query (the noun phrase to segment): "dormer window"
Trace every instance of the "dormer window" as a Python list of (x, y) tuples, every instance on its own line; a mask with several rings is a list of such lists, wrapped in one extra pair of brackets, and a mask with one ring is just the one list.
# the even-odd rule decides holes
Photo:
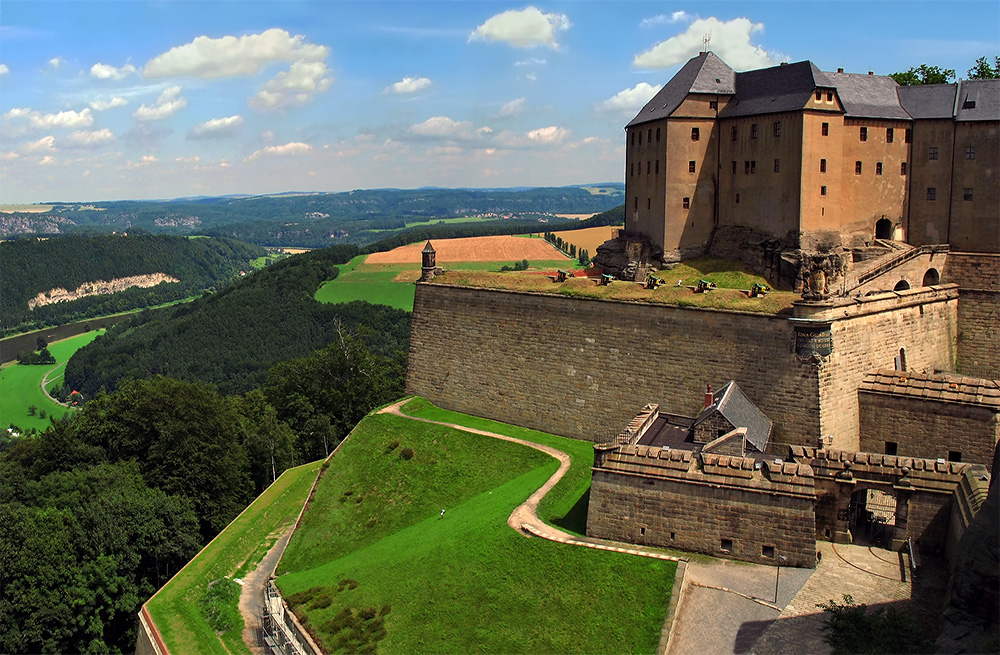
[(963, 104), (962, 108), (965, 109), (975, 109), (976, 107), (976, 100), (966, 99)]
[(717, 110), (718, 108), (718, 102), (714, 100), (713, 100), (709, 102), (709, 106), (710, 110)]

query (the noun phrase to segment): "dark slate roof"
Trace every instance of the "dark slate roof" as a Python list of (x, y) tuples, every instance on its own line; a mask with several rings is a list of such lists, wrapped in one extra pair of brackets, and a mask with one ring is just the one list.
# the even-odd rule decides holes
[(865, 376), (858, 390), (864, 392), (898, 395), (947, 402), (952, 402), (989, 407), (1000, 413), (1000, 385), (999, 381), (969, 377), (948, 373), (930, 373), (910, 371), (879, 370)]
[(719, 114), (719, 118), (724, 118), (800, 110), (805, 107), (811, 95), (817, 87), (825, 88), (830, 86), (820, 70), (808, 60), (796, 63), (736, 73), (736, 95)]
[[(975, 80), (959, 81), (958, 86), (958, 99), (956, 104), (957, 112), (956, 121), (991, 121), (1000, 120), (1000, 79), (992, 79), (990, 80)], [(971, 103), (976, 105), (970, 108)]]
[(714, 411), (718, 411), (736, 428), (742, 427), (747, 429), (747, 439), (759, 452), (764, 452), (773, 428), (773, 424), (745, 395), (735, 382), (731, 380), (725, 385), (713, 394), (713, 404), (703, 409), (695, 421), (694, 427), (711, 415)]
[(914, 119), (951, 119), (954, 115), (957, 84), (938, 84), (934, 85), (923, 85), (899, 86), (896, 90), (900, 103), (906, 112)]
[(911, 116), (901, 107), (897, 93), (897, 84), (891, 77), (848, 73), (827, 73), (822, 74), (826, 79), (829, 86), (835, 87), (847, 116), (854, 117), (909, 120)]
[(436, 252), (432, 245), (430, 241), (428, 240), (425, 245), (421, 252), (424, 253), (434, 253)]
[(690, 59), (656, 95), (650, 100), (627, 126), (631, 126), (664, 118), (672, 114), (680, 105), (689, 93), (707, 93), (724, 95), (734, 93), (734, 78), (735, 72), (716, 55), (710, 51)]

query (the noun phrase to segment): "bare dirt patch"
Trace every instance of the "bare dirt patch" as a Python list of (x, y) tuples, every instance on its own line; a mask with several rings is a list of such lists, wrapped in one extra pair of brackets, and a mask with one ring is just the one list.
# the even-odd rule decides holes
[(557, 217), (579, 220), (584, 220), (590, 218), (596, 214), (556, 214)]
[[(481, 237), (431, 240), (436, 252), (436, 263), (479, 261), (484, 262), (503, 261), (568, 259), (543, 240), (539, 239), (509, 236), (487, 236)], [(366, 264), (420, 264), (423, 242), (400, 247), (387, 252), (370, 254), (366, 260)]]
[(414, 270), (408, 270), (399, 273), (392, 281), (395, 283), (412, 283), (419, 279), (422, 271)]

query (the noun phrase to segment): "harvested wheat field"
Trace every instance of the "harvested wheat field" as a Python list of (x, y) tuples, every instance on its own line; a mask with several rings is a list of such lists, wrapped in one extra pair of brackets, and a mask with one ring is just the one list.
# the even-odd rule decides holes
[(553, 234), (563, 239), (563, 241), (574, 245), (579, 249), (584, 249), (588, 250), (591, 256), (595, 255), (598, 247), (606, 241), (612, 238), (612, 231), (622, 230), (620, 226), (601, 226), (599, 227), (587, 228), (576, 230), (570, 230), (558, 231)]
[[(527, 260), (553, 260), (568, 259), (549, 244), (542, 239), (510, 236), (487, 236), (479, 237), (432, 240), (432, 244), (436, 251), (436, 260), (438, 264), (449, 262), (468, 262), (473, 261), (486, 262)], [(371, 264), (420, 264), (424, 242), (400, 247), (387, 252), (375, 253), (368, 256), (364, 263)]]

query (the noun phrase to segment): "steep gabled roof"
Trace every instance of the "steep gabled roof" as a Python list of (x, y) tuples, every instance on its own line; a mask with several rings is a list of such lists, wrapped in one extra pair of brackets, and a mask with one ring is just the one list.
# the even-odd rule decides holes
[(773, 424), (745, 395), (735, 382), (731, 380), (725, 385), (713, 394), (713, 403), (702, 410), (692, 427), (696, 426), (717, 411), (736, 428), (747, 428), (746, 439), (760, 452), (764, 452), (773, 428)]
[(680, 105), (689, 93), (698, 93), (730, 95), (735, 92), (734, 80), (735, 72), (713, 52), (705, 52), (689, 60), (671, 79), (643, 108), (627, 126), (632, 126), (664, 118), (672, 114)]
[(724, 118), (800, 110), (804, 108), (816, 88), (830, 86), (820, 70), (809, 61), (795, 63), (736, 73), (736, 95), (720, 113), (720, 118)]
[(923, 85), (899, 86), (896, 91), (901, 105), (906, 112), (914, 119), (935, 119), (940, 118), (951, 119), (954, 115), (957, 84), (936, 84), (934, 85)]
[(957, 112), (956, 121), (987, 121), (1000, 120), (1000, 79), (990, 79), (988, 80), (967, 80), (958, 82), (958, 95), (956, 107)]
[(848, 73), (827, 73), (822, 74), (827, 80), (828, 85), (835, 87), (847, 116), (854, 117), (909, 120), (910, 116), (901, 105), (897, 92), (897, 84), (891, 77)]

